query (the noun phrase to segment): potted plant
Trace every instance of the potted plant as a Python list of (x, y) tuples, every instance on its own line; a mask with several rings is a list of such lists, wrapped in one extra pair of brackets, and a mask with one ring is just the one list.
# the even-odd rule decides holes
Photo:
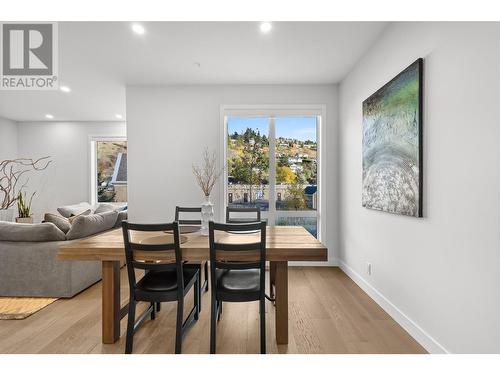
[(31, 209), (32, 199), (36, 192), (33, 193), (30, 198), (28, 203), (26, 197), (26, 193), (19, 192), (18, 195), (17, 199), (18, 213), (18, 217), (16, 218), (16, 222), (19, 223), (27, 223), (31, 224), (33, 223), (33, 219)]
[(208, 235), (208, 222), (214, 220), (214, 212), (213, 205), (210, 201), (210, 194), (216, 182), (225, 168), (218, 170), (217, 165), (215, 152), (210, 155), (207, 148), (203, 153), (203, 162), (201, 166), (193, 164), (192, 168), (194, 176), (204, 195), (205, 200), (201, 205), (201, 212), (202, 220), (201, 235)]
[(51, 162), (50, 157), (44, 157), (36, 160), (27, 158), (11, 159), (0, 161), (0, 221), (13, 221), (14, 211), (13, 207), (17, 200), (19, 191), (21, 191), (26, 184), (26, 179), (22, 176), (31, 171), (41, 171), (46, 169)]

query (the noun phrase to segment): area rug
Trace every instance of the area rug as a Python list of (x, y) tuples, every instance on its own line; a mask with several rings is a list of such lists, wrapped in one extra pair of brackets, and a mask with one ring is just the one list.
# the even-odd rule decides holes
[(24, 319), (46, 307), (58, 299), (58, 298), (19, 297), (0, 297), (0, 320), (19, 320)]

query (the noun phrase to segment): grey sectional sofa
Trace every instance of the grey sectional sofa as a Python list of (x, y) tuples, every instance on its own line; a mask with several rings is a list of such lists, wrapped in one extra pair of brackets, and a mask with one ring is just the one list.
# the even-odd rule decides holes
[[(85, 237), (89, 237), (117, 227), (121, 225), (121, 221), (127, 219), (126, 210), (116, 214), (114, 221), (110, 224), (110, 217), (107, 213), (93, 214), (75, 220), (69, 232), (65, 234), (51, 222), (46, 222), (42, 224), (20, 224), (0, 222), (0, 296), (35, 297), (71, 297), (95, 283), (101, 279), (101, 262), (85, 261), (61, 261), (57, 259), (57, 253), (60, 246), (80, 240)], [(78, 239), (76, 233), (81, 233), (82, 237)]]
[(68, 241), (24, 242), (0, 241), (0, 296), (61, 297), (71, 297), (93, 284), (101, 279), (101, 262), (81, 261), (58, 261), (57, 254), (59, 247), (78, 240)]

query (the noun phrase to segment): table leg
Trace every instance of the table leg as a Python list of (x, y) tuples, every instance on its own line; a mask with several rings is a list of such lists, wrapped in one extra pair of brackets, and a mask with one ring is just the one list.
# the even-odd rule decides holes
[(275, 315), (275, 320), (276, 338), (277, 344), (288, 344), (288, 263), (284, 260), (279, 262), (275, 262), (275, 304), (276, 308)]
[(269, 263), (269, 271), (270, 275), (269, 280), (269, 295), (272, 300), (274, 297), (274, 289), (276, 277), (275, 275), (276, 271), (276, 263), (271, 261)]
[(111, 344), (117, 341), (120, 336), (120, 322), (121, 318), (120, 307), (120, 261), (102, 261), (102, 342), (106, 344)]

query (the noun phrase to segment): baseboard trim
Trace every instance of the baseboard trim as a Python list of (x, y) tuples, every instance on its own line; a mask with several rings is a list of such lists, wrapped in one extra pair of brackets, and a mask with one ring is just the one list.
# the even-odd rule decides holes
[(438, 342), (424, 330), (413, 321), (388, 299), (342, 260), (339, 260), (339, 266), (344, 273), (348, 276), (362, 289), (383, 309), (400, 325), (421, 345), (431, 354), (450, 354), (451, 352)]
[(288, 264), (291, 267), (297, 266), (300, 267), (339, 267), (340, 265), (337, 259), (333, 259), (326, 262), (322, 261), (317, 262), (311, 261), (289, 261)]

